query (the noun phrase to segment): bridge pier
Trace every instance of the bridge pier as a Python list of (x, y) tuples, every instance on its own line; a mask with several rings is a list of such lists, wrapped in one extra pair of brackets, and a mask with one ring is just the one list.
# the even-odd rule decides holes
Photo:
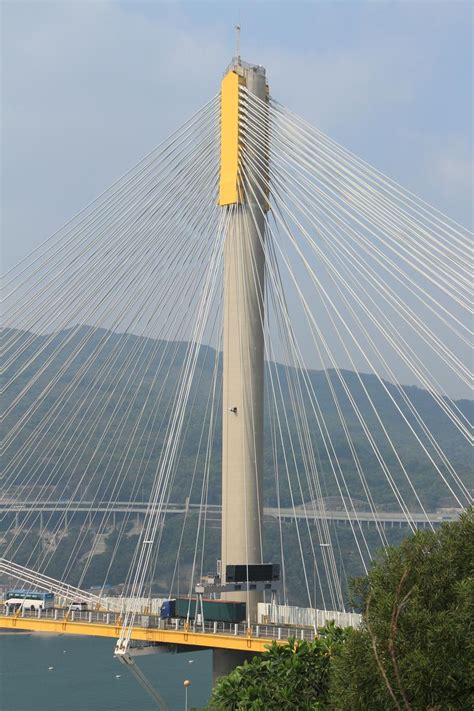
[(246, 660), (249, 661), (255, 656), (255, 652), (248, 652), (237, 650), (217, 649), (213, 649), (212, 660), (212, 677), (213, 687), (219, 678), (229, 674), (238, 666), (242, 665)]

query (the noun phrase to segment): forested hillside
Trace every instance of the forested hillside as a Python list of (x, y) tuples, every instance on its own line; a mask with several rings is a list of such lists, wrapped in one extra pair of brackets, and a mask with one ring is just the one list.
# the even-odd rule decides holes
[[(188, 344), (180, 342), (163, 342), (83, 327), (49, 336), (3, 331), (3, 338), (15, 336), (22, 356), (6, 364), (4, 382), (18, 375), (3, 397), (4, 410), (22, 393), (21, 402), (15, 409), (16, 420), (26, 417), (24, 426), (3, 458), (5, 472), (10, 472), (24, 446), (32, 455), (15, 469), (15, 486), (8, 493), (34, 496), (40, 485), (47, 486), (50, 495), (61, 479), (61, 497), (106, 497), (111, 495), (110, 481), (120, 472), (119, 491), (113, 494), (116, 499), (145, 498), (155, 475)], [(397, 509), (393, 494), (348, 397), (348, 392), (359, 409), (400, 491), (414, 510), (419, 508), (412, 489), (419, 493), (426, 510), (455, 504), (448, 490), (396, 407), (400, 408), (416, 432), (420, 430), (401, 395), (407, 396), (460, 476), (472, 488), (471, 454), (469, 447), (427, 391), (412, 386), (399, 389), (392, 383), (381, 384), (375, 375), (330, 370), (307, 372), (334, 449), (327, 448), (315, 415), (303, 393), (303, 400), (308, 403), (307, 420), (317, 460), (317, 471), (323, 496), (341, 496), (334, 474), (335, 462), (343, 473), (347, 493), (362, 503), (366, 500), (331, 387), (376, 504)], [(281, 365), (267, 364), (267, 385), (265, 431), (265, 503), (276, 504), (275, 457), (278, 462), (281, 506), (290, 506), (289, 483), (298, 471), (302, 485), (294, 487), (295, 504), (310, 497), (300, 446), (296, 424), (290, 383), (302, 375)], [(200, 441), (209, 422), (211, 400), (215, 405), (213, 438), (208, 501), (218, 503), (220, 494), (220, 389), (212, 387), (214, 367), (221, 368), (220, 358), (212, 348), (201, 347), (191, 391), (181, 452), (169, 500), (182, 501), (189, 492), (189, 482), (198, 460), (196, 483), (190, 499), (200, 498), (199, 476), (204, 467), (205, 447)], [(275, 422), (275, 411), (285, 414), (285, 428), (275, 436), (272, 448), (271, 424)], [(458, 400), (455, 406), (472, 421), (472, 401)], [(269, 383), (278, 381), (280, 393), (272, 403)], [(285, 471), (282, 465), (284, 448), (292, 453)], [(7, 416), (2, 426), (7, 433), (15, 423)], [(36, 397), (51, 380), (52, 385), (40, 401)], [(67, 393), (67, 408), (61, 406), (63, 394)], [(143, 455), (137, 472), (137, 451)], [(69, 480), (64, 473), (74, 469), (75, 474)], [(414, 485), (411, 489), (400, 462)]]

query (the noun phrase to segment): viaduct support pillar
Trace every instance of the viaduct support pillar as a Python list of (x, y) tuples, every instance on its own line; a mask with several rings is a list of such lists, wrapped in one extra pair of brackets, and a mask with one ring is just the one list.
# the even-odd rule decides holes
[(220, 677), (229, 675), (237, 666), (243, 665), (246, 660), (249, 661), (255, 656), (255, 653), (235, 650), (217, 649), (212, 650), (213, 667), (212, 672), (213, 688), (216, 682)]

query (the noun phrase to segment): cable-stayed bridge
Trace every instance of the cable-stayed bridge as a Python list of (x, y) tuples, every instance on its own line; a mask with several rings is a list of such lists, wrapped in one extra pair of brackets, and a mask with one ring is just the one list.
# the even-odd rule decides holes
[[(408, 531), (436, 526), (472, 502), (470, 402), (452, 395), (468, 392), (472, 308), (470, 303), (471, 245), (469, 232), (273, 99), (263, 69), (236, 59), (225, 74), (220, 92), (156, 149), (6, 275), (4, 326), (2, 337), (4, 424), (1, 522), (2, 580), (10, 589), (20, 584), (52, 592), (62, 604), (34, 615), (22, 605), (0, 616), (2, 626), (116, 637), (116, 655), (131, 667), (158, 704), (157, 694), (132, 662), (135, 641), (164, 645), (205, 646), (215, 649), (216, 674), (229, 669), (250, 652), (263, 650), (270, 637), (282, 644), (290, 633), (312, 637), (323, 614), (346, 614), (346, 565), (365, 573), (375, 553), (391, 543), (388, 523), (404, 525)], [(293, 627), (258, 616), (262, 603), (295, 607), (314, 612), (314, 624)], [(159, 597), (187, 605), (185, 615), (145, 615), (139, 601)], [(102, 592), (121, 570), (117, 608), (85, 589), (94, 575)], [(239, 621), (206, 620), (202, 596), (222, 610), (244, 610)], [(281, 580), (250, 578), (253, 566), (278, 562)], [(238, 565), (246, 569), (245, 581), (230, 578)], [(212, 533), (217, 513), (220, 518), (221, 540)], [(82, 600), (89, 610), (72, 610), (73, 601)], [(323, 502), (336, 499), (339, 506), (331, 511)], [(62, 535), (77, 517), (71, 536)]]

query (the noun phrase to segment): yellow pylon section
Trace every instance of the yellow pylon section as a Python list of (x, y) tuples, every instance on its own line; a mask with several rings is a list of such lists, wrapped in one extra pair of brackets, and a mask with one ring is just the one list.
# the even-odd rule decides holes
[(223, 206), (239, 202), (238, 168), (239, 152), (239, 87), (245, 80), (234, 71), (230, 71), (223, 79), (221, 85), (221, 151), (220, 174), (219, 205)]

